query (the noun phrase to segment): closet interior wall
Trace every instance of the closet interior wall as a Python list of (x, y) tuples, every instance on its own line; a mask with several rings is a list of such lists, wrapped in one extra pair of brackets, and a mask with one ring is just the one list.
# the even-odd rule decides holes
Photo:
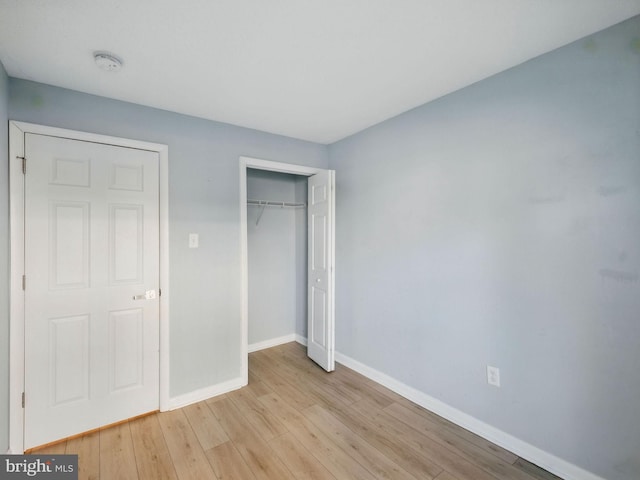
[[(249, 346), (289, 336), (298, 335), (306, 338), (307, 296), (307, 217), (306, 208), (247, 205), (248, 272), (249, 288), (248, 317), (248, 330)], [(307, 204), (307, 177), (262, 170), (247, 169), (247, 200)]]

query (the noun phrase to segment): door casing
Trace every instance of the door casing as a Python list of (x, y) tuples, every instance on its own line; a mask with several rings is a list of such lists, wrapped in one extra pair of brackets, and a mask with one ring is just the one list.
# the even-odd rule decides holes
[(25, 310), (23, 285), (24, 265), (24, 185), (23, 162), (26, 133), (54, 136), (76, 140), (146, 150), (158, 153), (160, 165), (159, 191), (160, 288), (162, 292), (160, 299), (160, 348), (159, 407), (161, 411), (169, 410), (169, 257), (168, 186), (168, 146), (160, 144), (21, 122), (9, 121), (9, 179), (10, 201), (10, 305), (9, 428), (9, 453), (16, 454), (23, 453), (24, 428), (22, 403), (23, 399), (25, 371), (24, 356), (24, 314)]
[[(311, 176), (327, 169), (325, 169), (258, 159), (249, 157), (241, 156), (239, 160), (240, 174), (240, 231), (241, 253), (241, 372), (243, 385), (248, 384), (248, 250), (247, 227), (247, 169), (249, 168), (305, 176)], [(334, 271), (333, 264), (330, 271)]]

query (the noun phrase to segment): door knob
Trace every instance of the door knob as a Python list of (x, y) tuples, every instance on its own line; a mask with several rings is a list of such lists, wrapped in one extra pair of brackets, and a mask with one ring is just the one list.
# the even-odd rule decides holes
[(151, 300), (156, 298), (156, 294), (155, 290), (148, 290), (143, 294), (135, 295), (133, 296), (133, 300)]

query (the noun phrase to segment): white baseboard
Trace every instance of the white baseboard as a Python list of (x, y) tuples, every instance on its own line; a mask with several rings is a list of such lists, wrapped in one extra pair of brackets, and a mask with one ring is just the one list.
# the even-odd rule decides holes
[(294, 341), (296, 341), (296, 333), (287, 335), (248, 345), (248, 352), (250, 353), (261, 350), (269, 348)]
[(598, 476), (519, 439), (477, 419), (389, 376), (336, 351), (335, 357), (336, 361), (344, 365), (419, 405), (476, 434), (498, 445), (556, 475), (566, 480), (606, 480)]
[(168, 410), (173, 410), (187, 406), (210, 398), (219, 395), (236, 390), (246, 385), (242, 378), (240, 377), (234, 379), (194, 391), (186, 394), (171, 398), (169, 401), (169, 406)]
[(297, 334), (295, 334), (295, 341), (305, 346), (307, 346), (307, 338)]

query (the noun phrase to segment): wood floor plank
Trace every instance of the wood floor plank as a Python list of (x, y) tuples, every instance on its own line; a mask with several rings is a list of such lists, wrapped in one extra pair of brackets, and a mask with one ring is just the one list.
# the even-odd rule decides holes
[(310, 406), (316, 402), (307, 395), (307, 394), (301, 391), (294, 385), (288, 382), (280, 376), (268, 368), (268, 363), (266, 364), (257, 357), (253, 356), (249, 365), (258, 372), (258, 377), (270, 388), (286, 398), (293, 403), (295, 407), (301, 410)]
[(178, 478), (158, 419), (158, 414), (143, 417), (130, 422), (130, 426), (137, 467), (140, 479), (174, 480)]
[(388, 398), (393, 402), (404, 404), (412, 404), (414, 403), (386, 387), (366, 377), (361, 376), (364, 382), (372, 388)]
[(336, 373), (346, 381), (361, 387), (364, 391), (371, 392), (365, 397), (370, 398), (375, 396), (374, 401), (376, 403), (383, 407), (395, 402), (405, 401), (409, 403), (413, 403), (389, 389), (370, 379), (350, 368), (340, 363), (336, 362)]
[(209, 407), (207, 403), (203, 401), (188, 406), (183, 409), (186, 416), (201, 445), (202, 449), (206, 451), (228, 441), (229, 439), (226, 433)]
[(370, 421), (356, 412), (330, 407), (328, 409), (336, 418), (393, 461), (417, 478), (422, 479), (433, 479), (443, 471), (443, 468), (432, 460), (401, 441), (397, 441), (394, 437), (388, 435), (383, 427)]
[(96, 431), (89, 434), (74, 438), (67, 441), (65, 453), (78, 455), (78, 478), (88, 480), (98, 480), (100, 477), (100, 432)]
[(249, 368), (248, 377), (248, 383), (250, 384), (254, 383), (259, 382), (259, 379), (254, 372), (250, 369)]
[[(284, 367), (289, 369), (295, 373), (298, 377), (302, 377), (322, 388), (335, 398), (339, 399), (346, 404), (350, 404), (359, 400), (362, 398), (359, 392), (351, 387), (350, 385), (338, 382), (334, 372), (328, 373), (306, 357), (302, 358), (281, 350), (280, 352), (274, 351), (271, 358), (279, 355)], [(263, 353), (270, 354), (268, 350)]]
[(370, 402), (364, 400), (351, 405), (349, 409), (382, 428), (389, 437), (419, 452), (447, 471), (457, 476), (462, 480), (495, 480), (495, 477), (476, 464), (421, 433), (406, 426), (387, 413), (379, 409)]
[(319, 405), (314, 405), (303, 412), (308, 419), (343, 450), (362, 465), (378, 479), (416, 480), (415, 476), (411, 475), (347, 427), (329, 412)]
[(515, 454), (463, 428), (458, 426), (443, 418), (405, 399), (401, 403), (395, 402), (385, 410), (395, 416), (407, 419), (409, 423), (416, 425), (423, 424), (425, 429), (434, 429), (440, 432), (447, 432), (456, 435), (496, 456), (509, 464), (513, 464), (518, 458)]
[(527, 473), (534, 478), (538, 480), (562, 480), (561, 478), (541, 468), (536, 465), (521, 458), (518, 458), (516, 462), (514, 463), (514, 467), (518, 468)]
[(335, 480), (336, 477), (331, 474), (291, 433), (286, 433), (273, 439), (269, 442), (272, 448), (292, 473), (296, 479), (323, 480)]
[(356, 461), (344, 452), (341, 448), (325, 435), (298, 411), (276, 394), (261, 396), (260, 401), (279, 418), (295, 438), (339, 480), (371, 480), (376, 478)]
[(246, 388), (252, 392), (256, 398), (258, 398), (263, 395), (275, 392), (271, 389), (268, 385), (261, 381), (254, 381), (252, 384), (250, 380), (250, 382)]
[(264, 353), (270, 355), (276, 355), (286, 362), (302, 362), (310, 368), (320, 371), (325, 371), (314, 362), (309, 362), (309, 358), (306, 354), (306, 352), (302, 352), (296, 349), (295, 350), (288, 347), (289, 344), (284, 344), (272, 349), (265, 350)]
[(313, 380), (312, 376), (278, 358), (274, 355), (268, 356), (266, 352), (256, 352), (262, 354), (260, 361), (276, 372), (282, 378), (290, 384), (295, 386), (315, 402), (333, 405), (337, 402), (346, 406), (353, 403), (353, 399), (340, 393), (331, 387), (327, 387), (321, 383)]
[(351, 389), (345, 393), (334, 385), (333, 372), (329, 373), (325, 371), (307, 357), (305, 352), (304, 356), (296, 355), (292, 356), (289, 351), (289, 344), (285, 344), (257, 353), (259, 360), (291, 384), (303, 391), (317, 403), (333, 404), (338, 403), (348, 405), (360, 399), (360, 395)]
[(219, 480), (255, 480), (255, 476), (232, 442), (228, 441), (205, 452), (213, 469)]
[(336, 370), (333, 372), (332, 377), (333, 381), (339, 384), (352, 389), (358, 393), (361, 398), (367, 398), (381, 408), (383, 408), (393, 403), (391, 399), (372, 388), (365, 382), (363, 381), (364, 377), (337, 363)]
[(279, 347), (284, 350), (291, 352), (298, 355), (300, 357), (307, 357), (307, 347), (299, 343), (294, 341), (295, 342), (289, 342), (285, 344), (281, 344)]
[(124, 423), (99, 431), (100, 447), (100, 478), (105, 479), (115, 478), (130, 479), (137, 479), (138, 475), (129, 423)]
[(235, 405), (247, 421), (251, 424), (264, 440), (268, 441), (283, 434), (287, 433), (287, 430), (277, 418), (262, 405), (249, 389), (242, 389), (236, 391), (229, 395), (229, 398)]
[(412, 402), (380, 384), (349, 368), (337, 362), (336, 363), (336, 373), (345, 378), (345, 381), (351, 382), (358, 385), (361, 385), (368, 391), (376, 392), (365, 396), (381, 406), (384, 407), (394, 402), (400, 403), (405, 402), (412, 405)]
[(476, 463), (499, 479), (508, 480), (518, 478), (528, 480), (526, 476), (522, 475), (512, 466), (512, 462), (506, 462), (491, 450), (482, 448), (462, 437), (453, 433), (447, 429), (425, 417), (417, 414), (399, 404), (395, 403), (383, 410), (405, 424), (408, 428), (412, 428), (422, 433), (446, 447), (450, 448), (458, 454)]
[(282, 462), (276, 456), (268, 444), (260, 437), (258, 433), (246, 420), (229, 398), (211, 405), (212, 409), (230, 438), (257, 479), (285, 479), (296, 480)]
[(447, 471), (443, 471), (440, 475), (437, 476), (435, 480), (459, 480)]
[(226, 394), (222, 394), (206, 399), (205, 402), (209, 405), (221, 400), (223, 400), (226, 398)]
[(195, 433), (192, 428), (187, 418), (182, 410), (176, 410), (165, 412), (158, 415), (159, 422), (175, 469), (180, 480), (199, 480), (216, 478), (214, 473), (207, 459)]

